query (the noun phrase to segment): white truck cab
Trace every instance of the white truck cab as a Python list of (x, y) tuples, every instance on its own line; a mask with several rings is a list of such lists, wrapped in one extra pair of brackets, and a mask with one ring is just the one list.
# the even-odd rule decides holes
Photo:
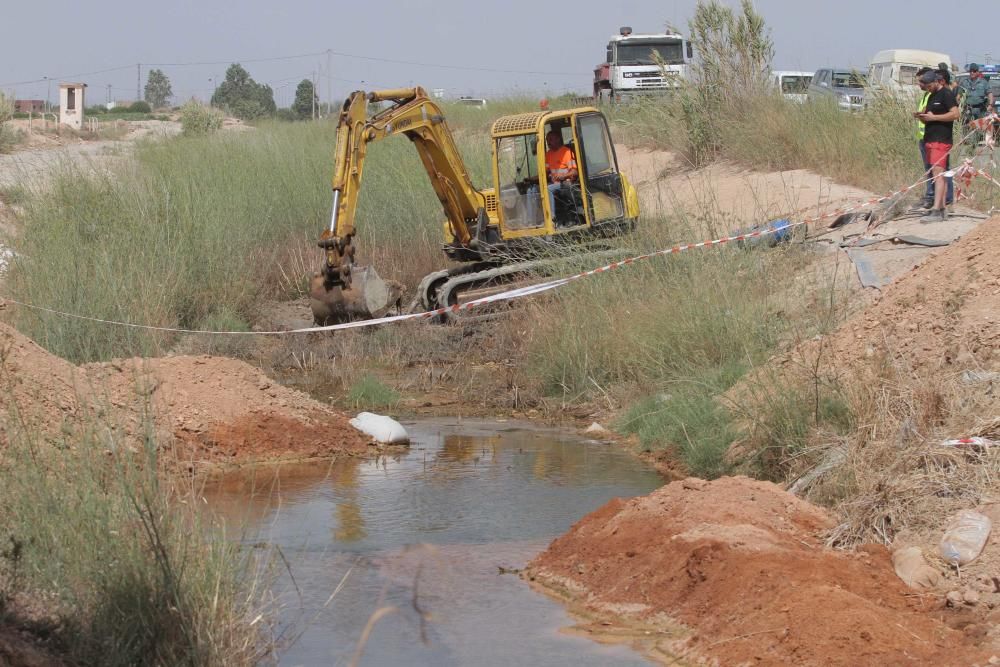
[(619, 100), (626, 96), (647, 93), (665, 93), (679, 86), (681, 81), (689, 77), (689, 69), (693, 54), (691, 44), (682, 35), (675, 33), (658, 33), (636, 34), (628, 26), (620, 28), (620, 34), (611, 38), (607, 46), (606, 61), (594, 69), (594, 97), (598, 100), (604, 99)]

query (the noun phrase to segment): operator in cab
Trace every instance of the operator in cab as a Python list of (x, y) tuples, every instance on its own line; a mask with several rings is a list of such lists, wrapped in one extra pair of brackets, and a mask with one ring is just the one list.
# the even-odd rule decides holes
[(547, 133), (546, 138), (547, 150), (545, 154), (546, 169), (549, 183), (548, 188), (550, 210), (554, 218), (555, 204), (555, 192), (562, 187), (562, 182), (573, 182), (578, 178), (578, 172), (575, 157), (571, 149), (564, 145), (560, 130), (553, 129)]

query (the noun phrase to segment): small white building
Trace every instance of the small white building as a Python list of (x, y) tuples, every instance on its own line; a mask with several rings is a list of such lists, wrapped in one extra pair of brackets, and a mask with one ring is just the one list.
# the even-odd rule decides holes
[(81, 130), (83, 126), (85, 103), (85, 95), (86, 83), (60, 83), (60, 124), (65, 125), (77, 130)]

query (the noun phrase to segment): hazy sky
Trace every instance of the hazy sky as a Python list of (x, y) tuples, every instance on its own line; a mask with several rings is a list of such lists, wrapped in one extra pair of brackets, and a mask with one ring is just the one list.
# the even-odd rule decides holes
[[(621, 25), (631, 25), (636, 32), (658, 32), (668, 21), (685, 31), (696, 0), (578, 0), (559, 2), (504, 0), (491, 3), (454, 0), (384, 0), (376, 2), (248, 0), (239, 4), (207, 0), (173, 0), (148, 4), (142, 0), (103, 0), (98, 4), (64, 0), (24, 2), (3, 0), (0, 46), (0, 88), (23, 98), (45, 98), (48, 86), (41, 78), (81, 80), (89, 84), (88, 103), (104, 103), (109, 83), (113, 99), (135, 99), (137, 63), (156, 63), (171, 78), (176, 102), (194, 96), (206, 99), (230, 62), (241, 61), (255, 79), (273, 85), (279, 106), (289, 105), (296, 83), (318, 71), (322, 97), (338, 99), (356, 88), (417, 85), (445, 88), (448, 95), (494, 96), (513, 91), (589, 93), (593, 66), (603, 60), (605, 44)], [(974, 17), (959, 15), (960, 2), (943, 8), (937, 0), (838, 0), (834, 2), (804, 2), (800, 0), (756, 0), (771, 28), (776, 47), (775, 68), (812, 70), (827, 65), (863, 67), (876, 51), (886, 48), (924, 48), (949, 53), (956, 62), (983, 61), (989, 52), (1000, 61), (1000, 1), (977, 2)], [(322, 55), (257, 62), (247, 61), (311, 53)], [(951, 16), (957, 22), (942, 28), (941, 18)], [(326, 51), (332, 50), (328, 71)]]

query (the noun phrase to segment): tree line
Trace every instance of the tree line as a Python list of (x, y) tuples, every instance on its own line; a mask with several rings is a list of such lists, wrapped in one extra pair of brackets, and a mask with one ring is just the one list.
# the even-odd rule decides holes
[[(274, 99), (274, 92), (269, 85), (256, 82), (245, 68), (238, 63), (234, 63), (227, 69), (224, 81), (216, 87), (211, 98), (211, 106), (224, 110), (227, 114), (245, 120), (253, 120), (258, 118), (277, 115), (278, 109)], [(144, 91), (144, 100), (153, 108), (166, 107), (173, 96), (170, 80), (162, 70), (150, 69)], [(319, 109), (319, 100), (312, 82), (308, 79), (303, 79), (297, 86), (294, 100), (289, 111), (291, 116), (298, 119), (312, 118), (314, 111)]]

